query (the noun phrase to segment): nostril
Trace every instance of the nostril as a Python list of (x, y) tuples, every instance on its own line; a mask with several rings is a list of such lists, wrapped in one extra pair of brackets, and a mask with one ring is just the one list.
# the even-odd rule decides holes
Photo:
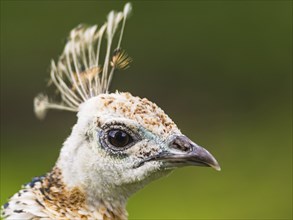
[(170, 147), (184, 152), (188, 152), (192, 150), (192, 143), (187, 137), (183, 136), (179, 136), (175, 137), (172, 141), (171, 140)]
[(171, 147), (181, 151), (188, 152), (190, 149), (190, 147), (185, 145), (180, 145), (177, 143), (173, 143), (171, 146)]

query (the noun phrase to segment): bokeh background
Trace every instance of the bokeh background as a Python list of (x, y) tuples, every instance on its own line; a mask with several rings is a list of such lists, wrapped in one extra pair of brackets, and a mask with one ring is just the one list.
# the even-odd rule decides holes
[[(135, 1), (133, 4), (134, 12), (127, 24), (123, 42), (123, 46), (134, 59), (131, 69), (116, 74), (111, 90), (129, 91), (134, 94), (154, 101), (170, 115), (185, 134), (197, 143), (207, 148), (216, 156), (222, 167), (221, 173), (208, 168), (190, 167), (179, 169), (167, 177), (154, 182), (136, 194), (129, 200), (128, 209), (131, 219), (284, 219), (292, 219), (292, 117), (291, 113), (292, 45), (292, 1)], [(34, 176), (43, 174), (50, 170), (57, 158), (62, 143), (69, 134), (76, 120), (76, 115), (66, 112), (50, 111), (45, 121), (38, 121), (33, 114), (33, 96), (44, 90), (49, 74), (50, 58), (56, 59), (62, 51), (68, 32), (79, 23), (102, 24), (111, 9), (120, 10), (125, 3), (112, 1), (1, 1), (1, 204)]]

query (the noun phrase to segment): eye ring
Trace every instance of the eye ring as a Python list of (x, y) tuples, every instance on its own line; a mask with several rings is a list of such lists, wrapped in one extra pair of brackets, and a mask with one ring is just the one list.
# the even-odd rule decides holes
[[(123, 124), (107, 124), (103, 126), (102, 126), (101, 130), (99, 133), (99, 138), (101, 145), (104, 149), (109, 150), (114, 153), (115, 152), (121, 152), (131, 147), (140, 140), (141, 140), (140, 135), (135, 132), (134, 131)], [(111, 138), (111, 136), (114, 138), (121, 138), (122, 143), (118, 144), (119, 140), (117, 141)]]

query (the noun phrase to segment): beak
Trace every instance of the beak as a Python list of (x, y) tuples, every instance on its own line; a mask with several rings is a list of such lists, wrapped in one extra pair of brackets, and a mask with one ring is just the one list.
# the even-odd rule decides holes
[(168, 149), (163, 151), (158, 154), (147, 159), (143, 161), (140, 165), (148, 161), (162, 161), (167, 167), (171, 167), (194, 166), (202, 166), (211, 167), (218, 171), (222, 170), (221, 169), (219, 164), (212, 154), (202, 147), (197, 145), (185, 136), (181, 135), (180, 136), (176, 136), (172, 138), (168, 145)]

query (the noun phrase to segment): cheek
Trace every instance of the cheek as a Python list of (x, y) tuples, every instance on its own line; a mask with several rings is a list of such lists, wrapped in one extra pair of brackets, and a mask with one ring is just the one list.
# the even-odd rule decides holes
[(153, 162), (155, 161), (144, 164), (143, 166), (142, 166), (136, 169), (130, 169), (123, 173), (123, 178), (124, 182), (120, 185), (131, 184), (135, 183), (134, 184), (136, 187), (141, 188), (145, 185), (170, 173), (170, 170), (162, 170), (159, 162)]

